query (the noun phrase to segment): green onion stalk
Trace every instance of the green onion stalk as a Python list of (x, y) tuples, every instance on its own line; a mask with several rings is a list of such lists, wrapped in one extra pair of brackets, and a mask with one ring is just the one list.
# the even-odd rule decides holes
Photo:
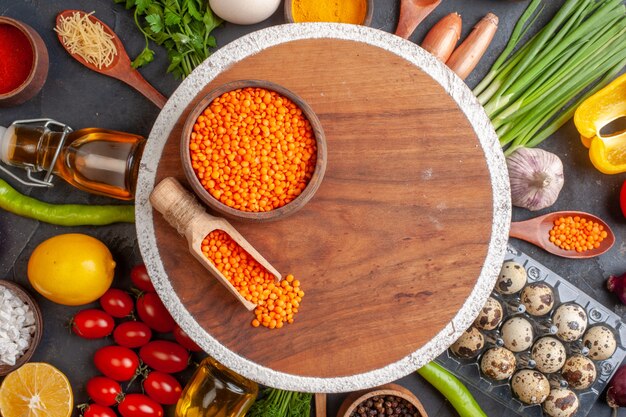
[(622, 71), (626, 63), (626, 9), (621, 0), (567, 0), (548, 24), (541, 29), (522, 46), (520, 43), (542, 11), (542, 0), (532, 0), (518, 21), (504, 50), (487, 75), (475, 88), (474, 92), (491, 120), (507, 155), (522, 147), (535, 147), (569, 120), (580, 103), (607, 84)]

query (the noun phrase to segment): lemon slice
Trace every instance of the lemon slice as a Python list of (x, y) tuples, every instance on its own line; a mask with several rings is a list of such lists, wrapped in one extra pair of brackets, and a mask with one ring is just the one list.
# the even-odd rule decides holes
[(28, 363), (7, 375), (0, 387), (0, 415), (8, 417), (68, 417), (72, 414), (73, 402), (73, 393), (69, 382), (66, 376), (56, 368), (46, 363)]

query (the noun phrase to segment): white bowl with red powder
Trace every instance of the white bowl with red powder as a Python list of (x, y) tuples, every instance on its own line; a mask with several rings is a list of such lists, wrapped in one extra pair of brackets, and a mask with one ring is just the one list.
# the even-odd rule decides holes
[(30, 26), (17, 20), (4, 16), (0, 16), (0, 106), (5, 107), (21, 104), (36, 95), (41, 89), (46, 81), (49, 64), (48, 52), (45, 44), (39, 34)]

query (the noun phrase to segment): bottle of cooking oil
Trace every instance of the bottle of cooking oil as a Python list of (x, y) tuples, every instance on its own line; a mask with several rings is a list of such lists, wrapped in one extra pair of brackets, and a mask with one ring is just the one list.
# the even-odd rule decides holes
[[(57, 175), (72, 185), (84, 191), (124, 200), (132, 200), (134, 196), (140, 160), (146, 140), (141, 136), (120, 132), (96, 128), (90, 128), (74, 131), (65, 125), (50, 119), (35, 119), (14, 122), (7, 128), (0, 127), (0, 160), (8, 165), (26, 169), (28, 173), (28, 181), (15, 178), (22, 183), (35, 186), (51, 186), (51, 175)], [(33, 178), (30, 173), (43, 171), (47, 173), (43, 180)]]
[(258, 393), (258, 385), (254, 382), (246, 379), (220, 364), (210, 356), (203, 360), (191, 379), (184, 389), (176, 407), (175, 417), (243, 417), (253, 403)]

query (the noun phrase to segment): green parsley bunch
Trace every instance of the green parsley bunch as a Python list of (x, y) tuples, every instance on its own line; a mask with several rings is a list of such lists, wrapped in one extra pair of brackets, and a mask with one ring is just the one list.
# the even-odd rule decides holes
[(210, 49), (217, 46), (215, 38), (210, 33), (223, 22), (209, 9), (208, 0), (113, 0), (117, 3), (125, 3), (126, 10), (134, 8), (134, 19), (137, 26), (144, 35), (146, 42), (145, 48), (135, 59), (132, 63), (133, 68), (139, 68), (153, 61), (155, 52), (149, 48), (149, 39), (167, 49), (170, 64), (167, 73), (173, 73), (175, 77), (181, 79), (189, 75), (193, 69), (206, 59), (210, 54)]

